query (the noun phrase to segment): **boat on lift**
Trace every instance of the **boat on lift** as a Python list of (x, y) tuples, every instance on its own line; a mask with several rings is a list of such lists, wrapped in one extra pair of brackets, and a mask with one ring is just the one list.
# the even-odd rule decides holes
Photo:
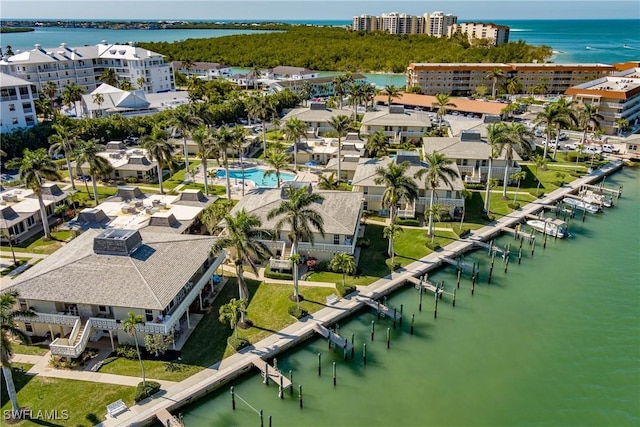
[(585, 201), (568, 197), (563, 198), (563, 203), (564, 203), (573, 207), (576, 209), (582, 210), (591, 213), (597, 213), (600, 211), (600, 207), (596, 205), (585, 202)]
[(569, 232), (568, 233), (567, 224), (563, 221), (558, 219), (548, 218), (544, 219), (546, 220), (527, 220), (526, 224), (532, 228), (553, 237), (562, 238), (571, 236)]

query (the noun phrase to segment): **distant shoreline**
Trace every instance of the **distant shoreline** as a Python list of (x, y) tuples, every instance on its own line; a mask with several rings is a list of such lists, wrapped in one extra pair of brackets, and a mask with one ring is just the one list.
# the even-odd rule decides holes
[(20, 33), (31, 32), (35, 31), (35, 29), (30, 27), (0, 27), (0, 34), (7, 33)]

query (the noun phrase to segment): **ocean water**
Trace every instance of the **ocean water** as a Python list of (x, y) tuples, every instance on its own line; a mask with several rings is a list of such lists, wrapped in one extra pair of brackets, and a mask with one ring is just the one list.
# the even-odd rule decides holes
[[(339, 334), (350, 337), (355, 334), (355, 359), (344, 362), (340, 350), (328, 350), (325, 340), (314, 339), (278, 358), (278, 367), (285, 372), (293, 369), (295, 390), (292, 397), (287, 391), (283, 400), (277, 399), (277, 385), (264, 386), (258, 373), (249, 374), (233, 383), (238, 398), (236, 411), (232, 411), (228, 385), (182, 410), (186, 426), (259, 426), (259, 417), (252, 407), (272, 417), (273, 426), (598, 426), (640, 426), (640, 212), (640, 170), (626, 169), (607, 179), (607, 186), (625, 186), (618, 205), (582, 222), (578, 219), (568, 223), (573, 238), (560, 240), (549, 239), (545, 250), (540, 238), (533, 257), (526, 241), (520, 266), (513, 256), (506, 274), (498, 257), (490, 286), (486, 279), (490, 259), (484, 250), (466, 254), (466, 262), (480, 262), (481, 274), (472, 297), (470, 279), (463, 276), (454, 309), (448, 296), (439, 302), (437, 320), (433, 316), (434, 298), (425, 294), (421, 313), (418, 309), (418, 292), (409, 286), (389, 297), (388, 306), (404, 309), (404, 326), (393, 329), (390, 319), (377, 319), (372, 310), (364, 310), (340, 325)], [(452, 267), (430, 274), (430, 281), (444, 281), (447, 291), (455, 287), (456, 277)], [(510, 242), (517, 251), (517, 242), (506, 235), (496, 242), (503, 246)], [(298, 407), (297, 384), (302, 384), (304, 409)], [(415, 335), (409, 334), (410, 315), (415, 314)], [(322, 355), (322, 376), (317, 376), (317, 353)], [(332, 362), (337, 366), (337, 386), (332, 386)], [(387, 328), (391, 330), (391, 348), (387, 350), (385, 337)], [(362, 344), (367, 343), (367, 365), (362, 362)], [(370, 340), (371, 320), (376, 322), (375, 341)]]

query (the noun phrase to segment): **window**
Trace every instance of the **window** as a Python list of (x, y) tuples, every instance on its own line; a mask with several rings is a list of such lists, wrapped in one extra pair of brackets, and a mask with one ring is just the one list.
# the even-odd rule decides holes
[(340, 242), (340, 235), (338, 234), (334, 234), (333, 237), (333, 243), (334, 245), (338, 245)]
[(33, 333), (33, 328), (31, 323), (25, 323), (25, 326), (26, 332), (31, 333)]
[(106, 306), (100, 305), (98, 307), (98, 311), (103, 312), (107, 312), (107, 310)]
[(9, 103), (9, 111), (15, 111), (15, 104), (11, 103), (10, 105)]
[(152, 322), (154, 319), (153, 315), (153, 311), (151, 310), (145, 310), (145, 317), (147, 322)]
[(17, 125), (18, 123), (18, 118), (14, 117), (13, 119), (12, 117), (12, 123), (13, 125)]

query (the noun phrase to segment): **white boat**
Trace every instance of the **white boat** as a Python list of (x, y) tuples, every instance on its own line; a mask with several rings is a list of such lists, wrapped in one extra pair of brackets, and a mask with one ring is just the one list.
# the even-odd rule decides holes
[(566, 223), (560, 220), (549, 218), (545, 220), (529, 220), (525, 223), (532, 228), (553, 237), (562, 238), (566, 237), (570, 235), (566, 227)]
[(568, 205), (572, 206), (577, 209), (586, 211), (590, 213), (596, 213), (600, 211), (600, 207), (596, 205), (590, 204), (581, 200), (570, 198), (568, 197), (563, 199), (563, 202)]
[(587, 203), (599, 206), (603, 206), (608, 208), (613, 206), (611, 198), (607, 198), (605, 195), (594, 192), (590, 190), (588, 190), (581, 194), (583, 200)]

